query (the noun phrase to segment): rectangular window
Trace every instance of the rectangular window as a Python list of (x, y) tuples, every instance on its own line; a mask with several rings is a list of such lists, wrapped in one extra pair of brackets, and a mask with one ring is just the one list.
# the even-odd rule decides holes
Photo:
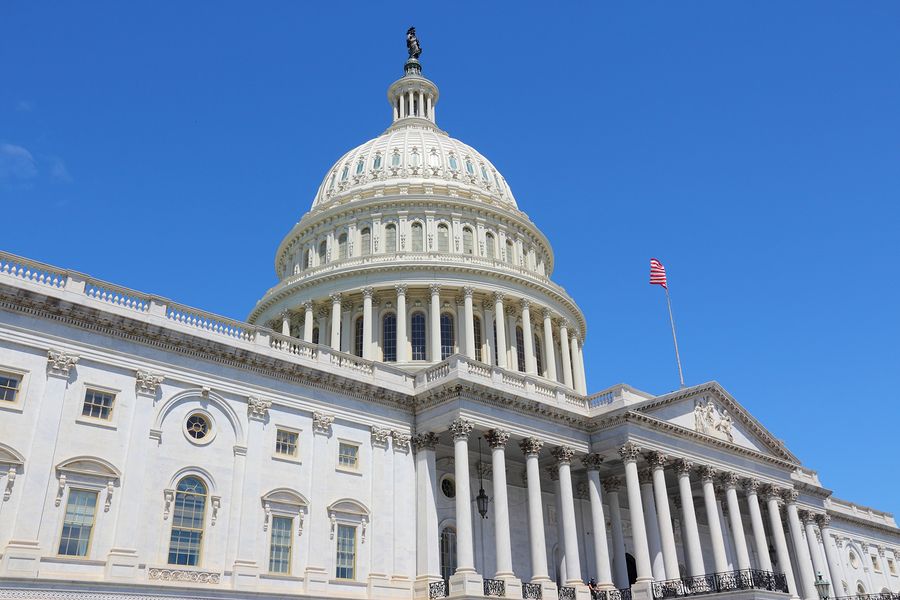
[(114, 395), (92, 390), (87, 390), (83, 408), (82, 416), (106, 420), (110, 420), (114, 399)]
[(276, 454), (286, 455), (293, 457), (297, 457), (297, 447), (298, 435), (297, 433), (281, 430), (277, 430), (276, 439), (276, 446), (275, 450)]
[(358, 469), (358, 446), (342, 443), (339, 446), (338, 466), (345, 468)]
[(15, 403), (21, 382), (22, 378), (20, 375), (11, 374), (11, 373), (0, 372), (0, 401)]
[(355, 579), (355, 561), (356, 527), (344, 525), (338, 525), (337, 530), (336, 576), (337, 579), (347, 579), (351, 580)]
[(897, 575), (897, 571), (896, 570), (894, 561), (888, 557), (887, 561), (889, 570), (892, 575)]
[(70, 556), (87, 557), (89, 552), (92, 531), (98, 496), (97, 492), (71, 489), (69, 493), (58, 552), (62, 556)]
[(877, 572), (881, 572), (880, 563), (879, 565), (878, 557), (874, 555), (871, 556), (873, 566), (875, 571)]
[(290, 574), (291, 560), (293, 518), (274, 516), (272, 522), (272, 531), (270, 541), (269, 573)]

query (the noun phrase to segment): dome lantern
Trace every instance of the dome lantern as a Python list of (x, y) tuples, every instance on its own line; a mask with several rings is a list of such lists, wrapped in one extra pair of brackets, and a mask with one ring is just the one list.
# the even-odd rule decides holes
[(407, 42), (409, 57), (404, 66), (405, 75), (392, 84), (388, 91), (388, 98), (392, 106), (393, 114), (393, 122), (402, 121), (406, 124), (408, 119), (427, 122), (435, 123), (434, 108), (439, 96), (438, 88), (435, 84), (422, 76), (421, 64), (418, 58), (422, 51), (415, 33), (415, 28), (410, 28), (407, 34)]

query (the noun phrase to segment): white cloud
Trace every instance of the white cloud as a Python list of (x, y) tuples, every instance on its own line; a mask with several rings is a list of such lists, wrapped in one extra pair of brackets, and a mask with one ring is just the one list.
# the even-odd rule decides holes
[(10, 144), (2, 144), (0, 147), (0, 179), (13, 178), (22, 180), (32, 178), (38, 175), (38, 171), (33, 156), (23, 147)]

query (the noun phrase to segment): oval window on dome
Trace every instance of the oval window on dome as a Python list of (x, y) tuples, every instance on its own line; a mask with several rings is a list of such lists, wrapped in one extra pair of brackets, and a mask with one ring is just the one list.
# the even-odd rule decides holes
[(399, 166), (400, 162), (400, 155), (396, 152), (392, 157), (392, 166)]
[(342, 173), (341, 181), (345, 181), (347, 178), (349, 170), (349, 167), (345, 167)]
[(431, 154), (429, 158), (429, 162), (431, 167), (438, 167), (439, 165), (439, 159), (437, 155), (435, 154)]
[(417, 153), (413, 152), (410, 157), (412, 166), (418, 166), (419, 164), (419, 156)]
[(375, 159), (373, 165), (373, 169), (377, 170), (380, 168), (381, 164), (381, 157), (379, 154)]
[(357, 166), (356, 173), (358, 175), (362, 173), (363, 171), (364, 166), (364, 162), (362, 161), (360, 161)]
[(474, 174), (474, 168), (472, 164), (468, 161), (466, 161), (466, 168), (469, 174)]
[(451, 168), (455, 170), (458, 169), (458, 164), (455, 157), (451, 156), (449, 158), (449, 164)]
[(484, 181), (488, 182), (489, 180), (488, 175), (485, 169), (482, 166), (481, 171)]

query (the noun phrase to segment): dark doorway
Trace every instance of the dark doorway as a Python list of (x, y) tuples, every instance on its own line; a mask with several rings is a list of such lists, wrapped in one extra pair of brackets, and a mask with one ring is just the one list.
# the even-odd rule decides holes
[(634, 557), (630, 554), (626, 552), (626, 560), (627, 570), (628, 574), (629, 586), (633, 585), (636, 581), (637, 577), (636, 570), (636, 565)]

